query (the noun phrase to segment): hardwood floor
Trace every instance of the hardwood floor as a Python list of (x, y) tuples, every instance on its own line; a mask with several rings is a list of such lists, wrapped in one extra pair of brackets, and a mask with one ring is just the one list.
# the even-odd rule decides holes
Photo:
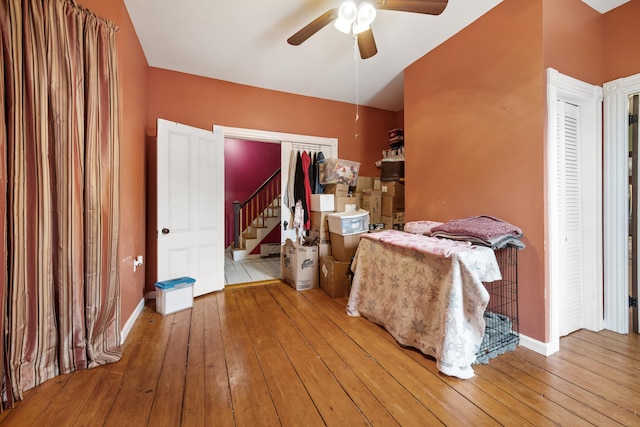
[(400, 347), (384, 330), (363, 318), (351, 318), (345, 314), (346, 299), (332, 300), (320, 289), (298, 292), (281, 283), (265, 285), (233, 288), (195, 299), (194, 308), (164, 317), (156, 313), (152, 302), (145, 308), (125, 343), (123, 358), (118, 363), (58, 377), (26, 393), (24, 401), (0, 415), (0, 425), (177, 426), (248, 426), (379, 425), (386, 426), (479, 425), (534, 426), (555, 425), (640, 425), (640, 336), (580, 331), (562, 339), (560, 352), (547, 358), (521, 347), (490, 361), (489, 365), (475, 365), (476, 377), (465, 381), (439, 374), (433, 360), (416, 351)]

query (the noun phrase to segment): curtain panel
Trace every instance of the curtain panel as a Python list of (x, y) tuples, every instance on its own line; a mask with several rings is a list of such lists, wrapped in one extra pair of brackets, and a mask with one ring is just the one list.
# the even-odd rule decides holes
[(117, 266), (119, 223), (119, 90), (115, 24), (94, 15), (71, 0), (5, 0), (0, 7), (2, 61), (0, 95), (4, 112), (0, 120), (0, 196), (4, 206), (0, 206), (0, 233), (3, 274), (0, 278), (1, 318), (5, 322), (3, 399), (8, 406), (25, 391), (57, 375), (116, 361), (121, 357), (119, 328), (120, 292)]

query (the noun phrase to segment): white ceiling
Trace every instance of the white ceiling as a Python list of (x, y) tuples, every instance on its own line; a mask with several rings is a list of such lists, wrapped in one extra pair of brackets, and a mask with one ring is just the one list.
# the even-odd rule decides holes
[[(340, 33), (330, 24), (299, 46), (291, 46), (285, 40), (325, 11), (339, 6), (341, 0), (178, 0), (124, 0), (150, 66), (258, 87), (398, 111), (403, 109), (403, 69), (497, 5), (503, 0), (451, 0), (443, 13), (438, 16), (380, 10), (372, 26), (379, 54), (366, 60), (360, 60), (352, 36)], [(602, 13), (629, 0), (582, 0)]]

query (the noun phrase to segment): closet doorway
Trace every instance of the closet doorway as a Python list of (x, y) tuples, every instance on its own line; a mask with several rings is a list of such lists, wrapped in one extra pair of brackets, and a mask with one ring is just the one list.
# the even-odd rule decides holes
[(638, 239), (640, 228), (638, 217), (640, 210), (640, 201), (638, 195), (639, 180), (638, 165), (638, 127), (637, 123), (638, 99), (640, 92), (640, 74), (607, 82), (604, 86), (604, 175), (605, 179), (604, 192), (604, 237), (605, 249), (604, 254), (605, 278), (605, 328), (625, 335), (631, 330), (637, 333), (638, 315), (637, 307), (632, 307), (634, 298), (637, 298), (639, 244)]
[(547, 146), (548, 258), (550, 321), (550, 337), (547, 355), (559, 351), (560, 337), (582, 328), (597, 331), (603, 329), (602, 252), (602, 213), (601, 136), (602, 123), (601, 114), (602, 89), (561, 74), (556, 70), (549, 68), (547, 75), (548, 129)]
[[(214, 137), (219, 143), (224, 144), (225, 138), (280, 144), (281, 160), (281, 195), (285, 194), (285, 186), (289, 179), (289, 165), (291, 153), (297, 150), (305, 150), (313, 152), (317, 152), (322, 151), (325, 157), (338, 157), (338, 142), (337, 138), (331, 138), (274, 132), (240, 128), (236, 128), (213, 125)], [(285, 242), (287, 238), (291, 238), (295, 237), (295, 233), (293, 233), (289, 224), (291, 223), (291, 212), (288, 207), (282, 206), (280, 210), (281, 243)], [(280, 270), (278, 278), (282, 278), (282, 274)], [(287, 223), (286, 231), (284, 227), (285, 220)], [(280, 264), (278, 259), (278, 268)]]
[(628, 149), (629, 175), (629, 238), (629, 293), (630, 297), (629, 312), (629, 319), (631, 330), (635, 333), (639, 333), (638, 292), (639, 245), (639, 226), (638, 215), (640, 210), (639, 185), (639, 161), (640, 157), (639, 148), (639, 132), (640, 94), (637, 93), (629, 96), (629, 124), (628, 135), (629, 145)]

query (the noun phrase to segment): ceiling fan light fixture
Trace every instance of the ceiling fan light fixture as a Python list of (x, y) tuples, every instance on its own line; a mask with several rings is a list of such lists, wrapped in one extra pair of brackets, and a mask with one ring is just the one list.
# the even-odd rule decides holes
[(338, 11), (338, 20), (342, 20), (347, 22), (351, 24), (355, 21), (358, 13), (358, 9), (354, 1), (348, 0), (343, 2), (340, 7)]
[(373, 22), (376, 16), (376, 10), (368, 1), (363, 1), (358, 5), (357, 14), (357, 23), (368, 26)]
[(334, 23), (334, 27), (341, 32), (347, 34), (351, 31), (352, 26), (352, 22), (346, 20), (339, 17)]
[(358, 21), (357, 22), (353, 24), (353, 34), (356, 35), (361, 33), (369, 29), (370, 27), (370, 25), (365, 23), (362, 23)]

